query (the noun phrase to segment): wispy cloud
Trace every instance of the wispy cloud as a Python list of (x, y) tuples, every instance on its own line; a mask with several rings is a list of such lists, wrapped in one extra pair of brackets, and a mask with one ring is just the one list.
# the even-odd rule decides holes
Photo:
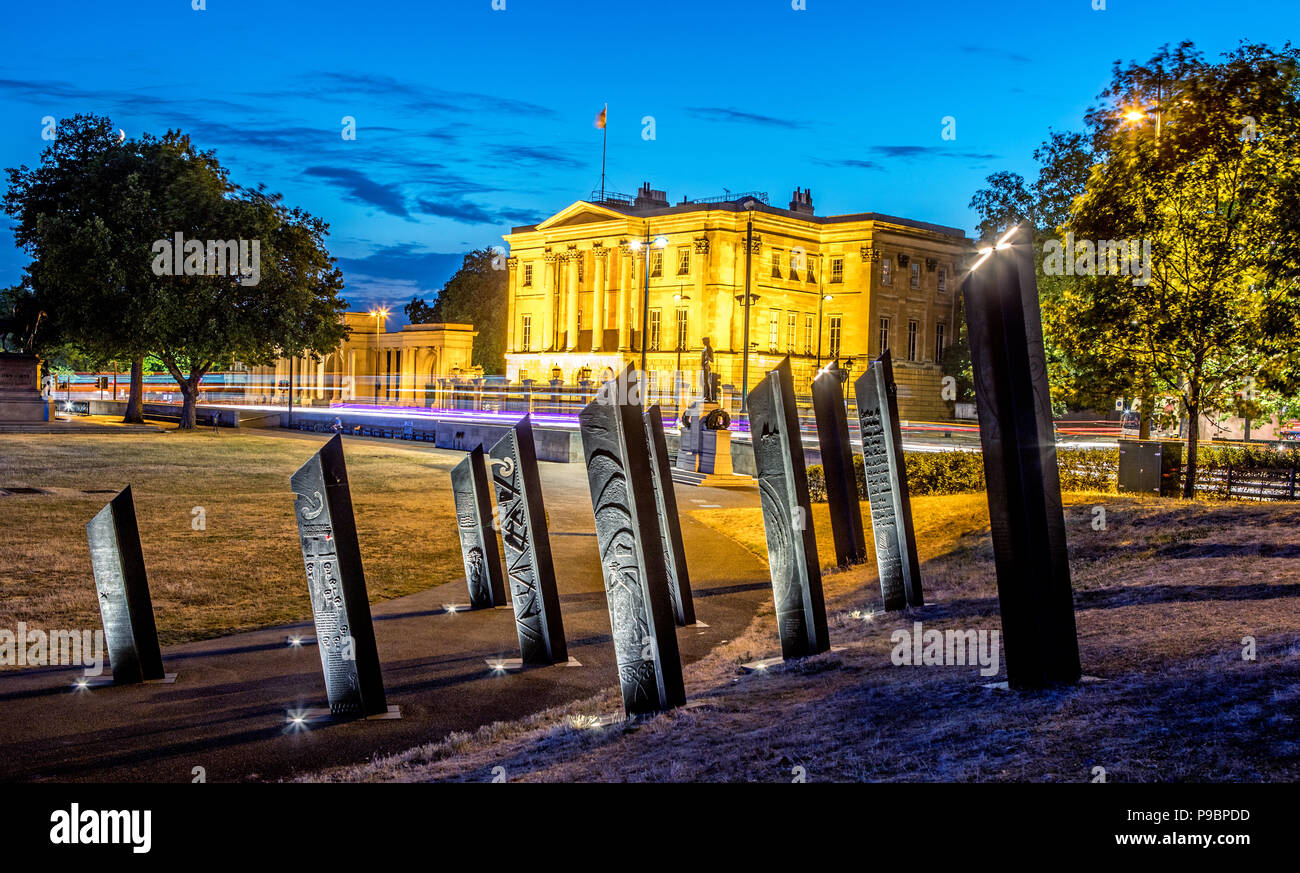
[(308, 167), (303, 173), (307, 176), (324, 179), (343, 191), (349, 200), (374, 206), (386, 213), (405, 218), (410, 217), (403, 194), (396, 185), (375, 182), (360, 171), (351, 168), (326, 166)]
[(763, 115), (724, 107), (689, 107), (686, 111), (695, 118), (708, 121), (751, 124), (792, 129), (800, 129), (808, 126), (804, 123), (793, 119)]
[(978, 55), (1019, 64), (1027, 64), (1032, 62), (1030, 58), (1023, 54), (989, 46), (982, 46), (971, 44), (963, 44), (958, 46), (957, 50), (966, 54)]

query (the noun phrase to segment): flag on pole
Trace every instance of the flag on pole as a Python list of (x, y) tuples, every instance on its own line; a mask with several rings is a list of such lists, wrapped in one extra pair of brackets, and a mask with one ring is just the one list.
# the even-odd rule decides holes
[(595, 118), (594, 125), (597, 129), (606, 129), (607, 109), (607, 103), (605, 106)]

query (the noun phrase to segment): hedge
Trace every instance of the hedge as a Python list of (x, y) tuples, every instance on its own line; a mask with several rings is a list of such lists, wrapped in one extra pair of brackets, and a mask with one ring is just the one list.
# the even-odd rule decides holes
[[(904, 452), (910, 495), (973, 493), (985, 490), (982, 453), (951, 450), (936, 452)], [(1118, 449), (1097, 448), (1093, 449), (1064, 448), (1056, 450), (1062, 491), (1115, 491), (1118, 464)], [(807, 467), (810, 497), (813, 502), (824, 502), (826, 498), (823, 466), (819, 464)], [(856, 453), (852, 457), (860, 496), (866, 500), (865, 477), (861, 455)]]
[[(985, 490), (982, 455), (978, 452), (942, 451), (938, 452), (905, 452), (910, 495), (971, 493)], [(1058, 448), (1057, 455), (1062, 491), (1116, 492), (1119, 452), (1117, 448)], [(1271, 447), (1205, 444), (1198, 448), (1198, 473), (1210, 474), (1230, 467), (1234, 470), (1268, 469), (1275, 470), (1300, 470), (1300, 446)], [(811, 500), (823, 503), (826, 499), (823, 467), (811, 464), (807, 469)], [(866, 500), (865, 481), (861, 456), (854, 453), (853, 462), (860, 496)]]

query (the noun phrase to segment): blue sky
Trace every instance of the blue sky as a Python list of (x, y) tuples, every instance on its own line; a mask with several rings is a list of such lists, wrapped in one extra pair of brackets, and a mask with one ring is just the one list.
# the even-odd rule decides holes
[[(1240, 39), (1280, 44), (1300, 32), (1300, 1), (1278, 0), (1107, 0), (1099, 12), (1090, 0), (918, 0), (810, 0), (797, 12), (789, 0), (659, 0), (630, 3), (577, 0), (508, 0), (500, 12), (487, 0), (358, 3), (329, 0), (209, 0), (200, 12), (187, 0), (114, 2), (7, 3), (0, 55), (0, 166), (35, 165), (43, 147), (41, 118), (87, 112), (106, 114), (130, 135), (179, 127), (217, 155), (242, 185), (262, 183), (331, 224), (330, 248), (344, 270), (348, 298), (355, 307), (433, 297), (468, 249), (501, 243), (500, 234), (559, 210), (599, 186), (601, 138), (592, 118), (609, 103), (607, 188), (630, 193), (647, 179), (677, 200), (745, 190), (764, 190), (783, 207), (795, 186), (811, 187), (818, 213), (877, 211), (961, 227), (970, 232), (975, 220), (966, 203), (988, 174), (1004, 168), (1030, 174), (1033, 150), (1051, 128), (1076, 129), (1117, 60), (1147, 59), (1160, 45), (1190, 39), (1209, 55), (1234, 47)], [(0, 286), (16, 282), (26, 261), (0, 218)], [(344, 115), (356, 118), (356, 141), (340, 137)], [(943, 117), (956, 118), (956, 139), (941, 138)], [(644, 116), (654, 117), (655, 139), (642, 139)]]

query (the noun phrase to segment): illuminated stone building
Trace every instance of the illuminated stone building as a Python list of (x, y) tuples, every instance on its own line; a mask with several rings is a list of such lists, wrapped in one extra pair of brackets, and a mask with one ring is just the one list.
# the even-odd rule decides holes
[(348, 312), (343, 318), (352, 331), (339, 348), (316, 361), (303, 356), (292, 361), (283, 357), (272, 367), (252, 367), (250, 383), (269, 402), (286, 402), (292, 374), (296, 402), (305, 405), (327, 405), (331, 402), (355, 402), (422, 407), (440, 404), (437, 394), (451, 378), (478, 375), (471, 367), (475, 330), (471, 324), (409, 324), (396, 331), (387, 331), (385, 313)]
[[(692, 391), (698, 391), (700, 353), (707, 336), (715, 353), (714, 369), (733, 399), (741, 388), (745, 329), (746, 266), (750, 293), (748, 387), (786, 355), (791, 357), (798, 390), (806, 392), (817, 367), (833, 357), (848, 362), (854, 377), (884, 348), (891, 349), (904, 418), (951, 418), (951, 404), (942, 401), (939, 358), (955, 336), (957, 278), (974, 247), (959, 229), (873, 213), (817, 216), (808, 190), (796, 190), (787, 209), (771, 206), (762, 192), (669, 204), (666, 193), (646, 186), (635, 197), (607, 194), (576, 202), (536, 225), (515, 228), (504, 238), (509, 246), (507, 373), (510, 381), (559, 379), (567, 384), (598, 379), (640, 359), (644, 331), (649, 380), (665, 392), (679, 371)], [(648, 306), (644, 283), (649, 266)]]

